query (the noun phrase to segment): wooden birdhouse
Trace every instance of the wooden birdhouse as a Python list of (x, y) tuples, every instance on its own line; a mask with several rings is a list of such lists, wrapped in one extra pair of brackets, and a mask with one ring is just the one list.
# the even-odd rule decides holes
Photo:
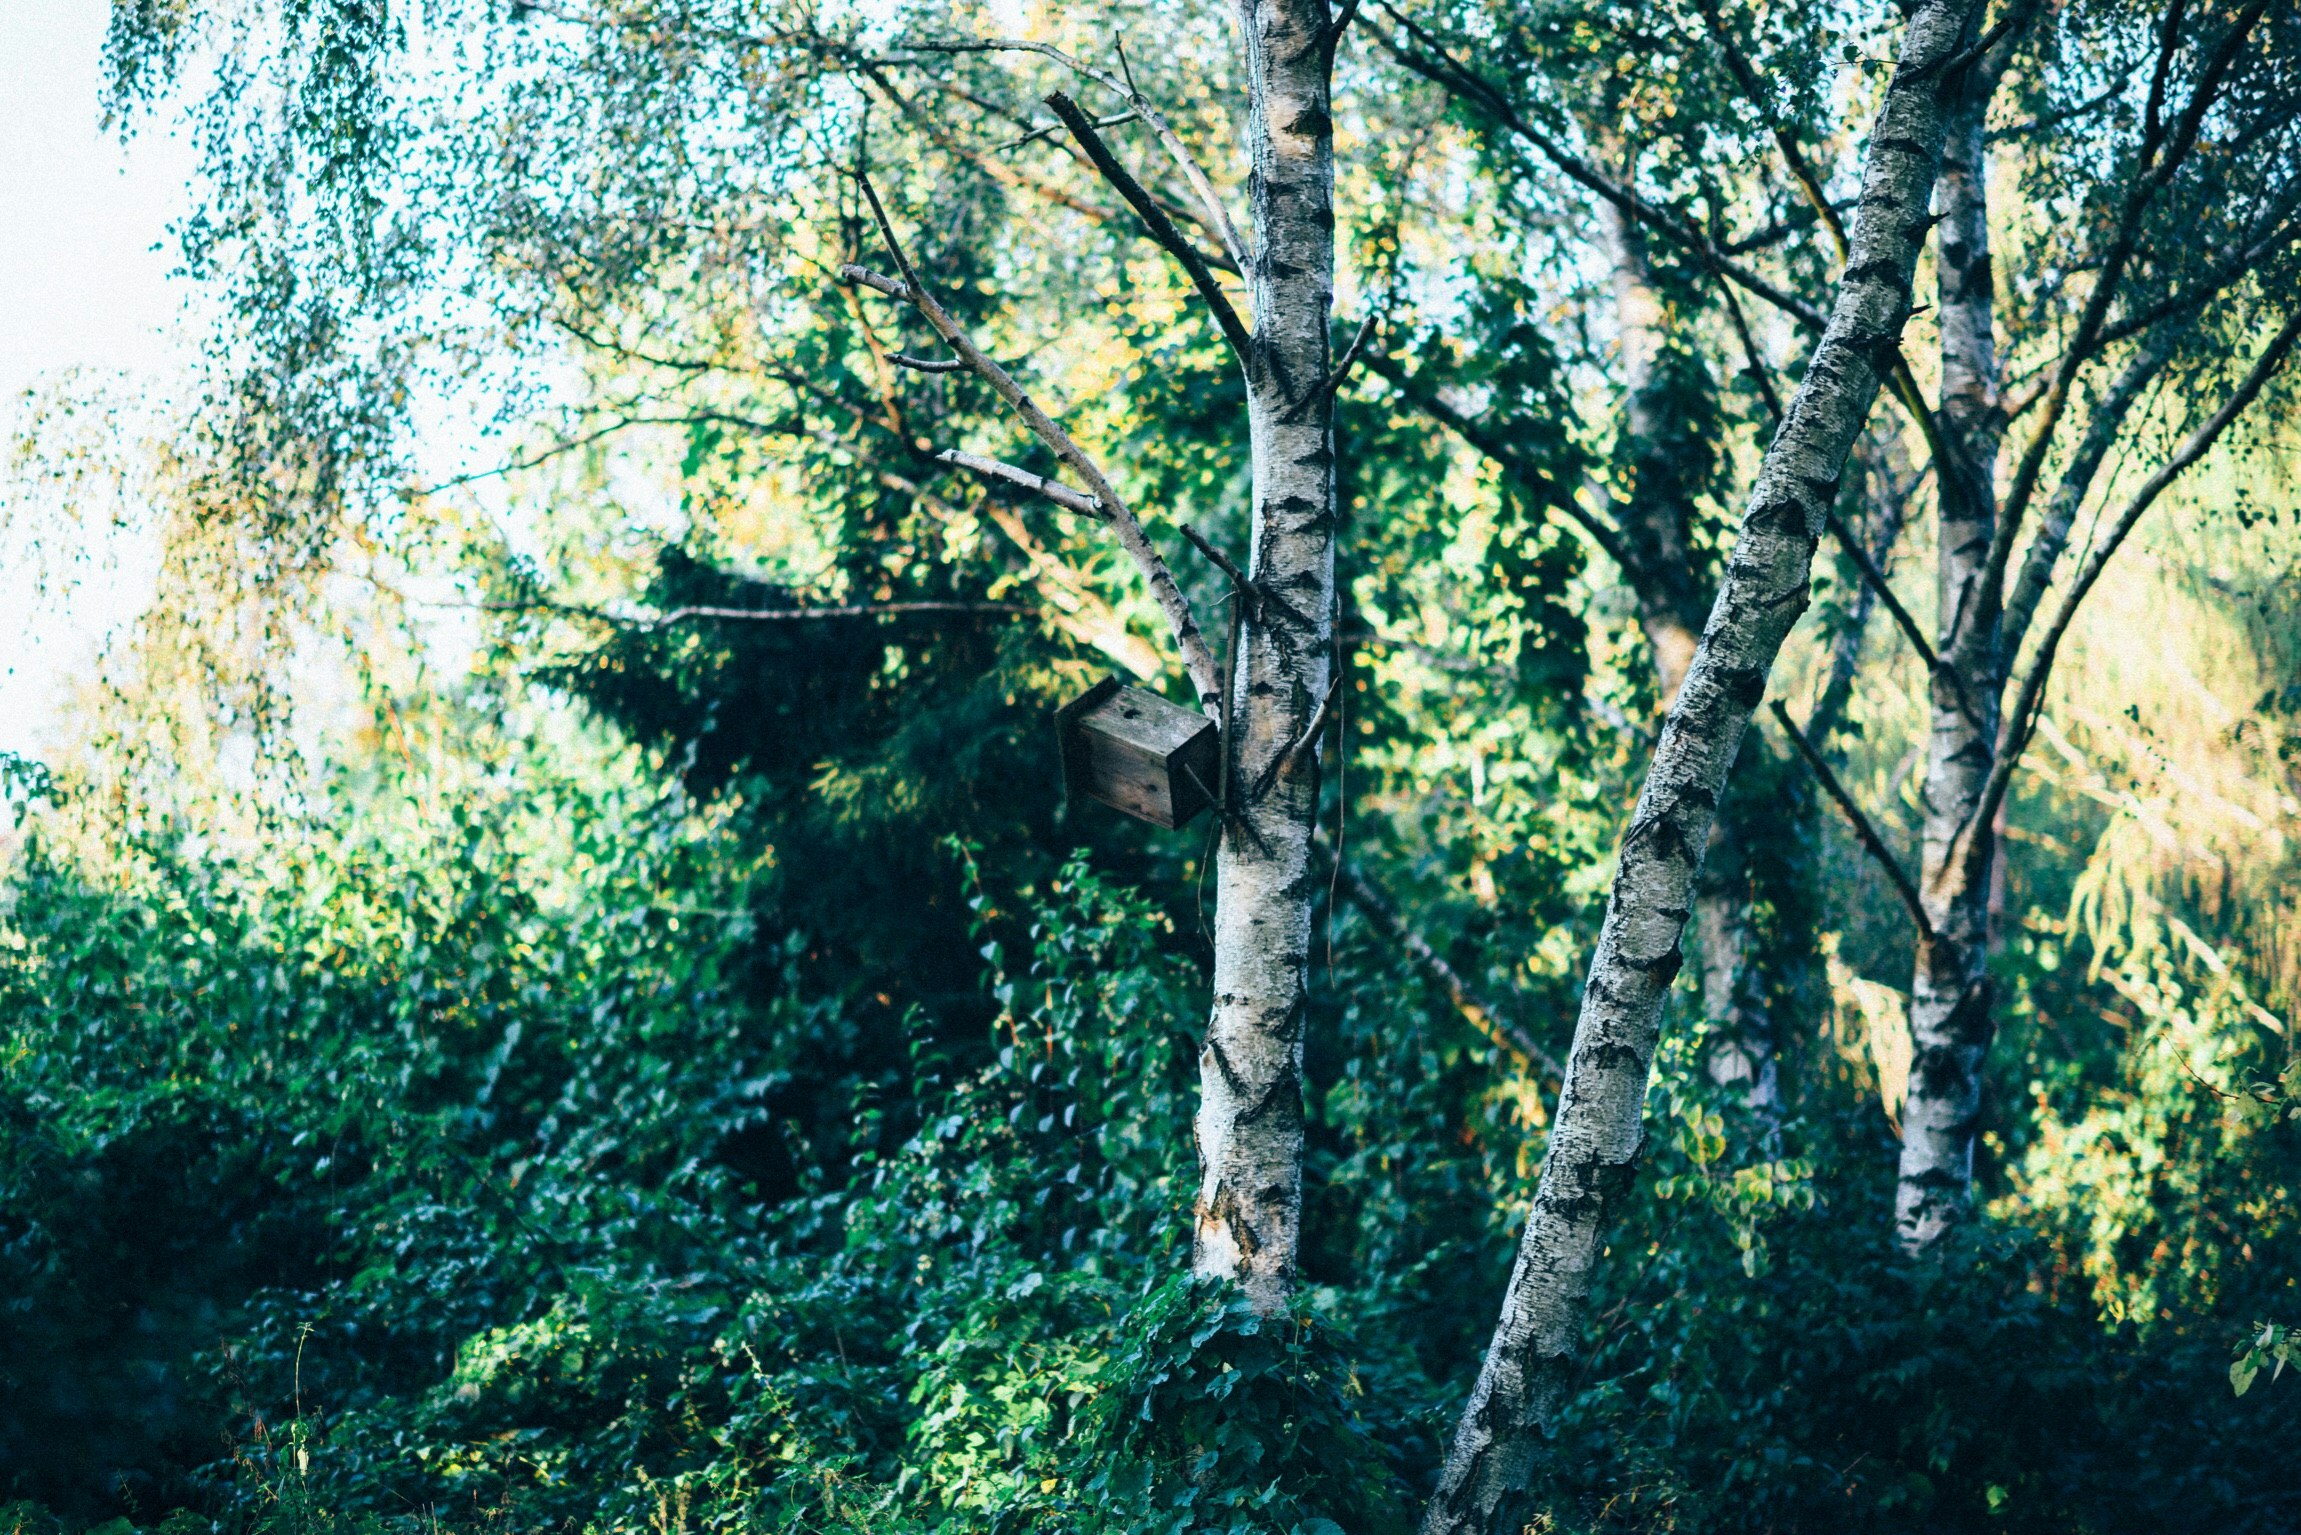
[(1147, 691), (1124, 685), (1115, 677), (1103, 681), (1057, 712), (1057, 723), (1066, 790), (1073, 798), (1085, 796), (1168, 829), (1184, 825), (1215, 800), (1220, 770), (1219, 733), (1213, 720)]

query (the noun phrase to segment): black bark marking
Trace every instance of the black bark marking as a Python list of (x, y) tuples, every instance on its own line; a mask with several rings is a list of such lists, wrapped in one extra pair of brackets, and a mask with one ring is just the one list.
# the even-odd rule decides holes
[[(1769, 669), (1760, 665), (1722, 669), (1719, 678), (1719, 689), (1744, 711), (1753, 711), (1763, 700), (1768, 681)], [(1802, 582), (1790, 596), (1801, 598), (1806, 594)]]

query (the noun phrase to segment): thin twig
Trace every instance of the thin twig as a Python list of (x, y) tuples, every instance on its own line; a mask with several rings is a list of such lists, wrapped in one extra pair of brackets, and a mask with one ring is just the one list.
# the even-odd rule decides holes
[[(994, 153), (1022, 147), (1053, 135), (1062, 125), (1058, 123), (1043, 126), (1015, 139), (994, 146)], [(1137, 119), (1138, 114), (1131, 109), (1097, 120), (1094, 125), (1098, 129), (1119, 126)]]
[(1783, 418), (1783, 406), (1772, 379), (1770, 369), (1762, 362), (1755, 340), (1730, 283), (1718, 277), (1718, 289), (1745, 355), (1745, 373), (1755, 384), (1773, 427), (1778, 430)]
[(1505, 1049), (1555, 1083), (1564, 1081), (1564, 1066), (1519, 1024), (1475, 994), (1467, 982), (1421, 935), (1408, 925), (1385, 894), (1357, 866), (1337, 858), (1321, 834), (1313, 840), (1317, 850), (1334, 864), (1341, 888), (1372, 926), (1404, 950), (1415, 966), (1437, 985), (1459, 1013), (1493, 1044)]
[(1480, 420), (1449, 404), (1418, 375), (1409, 375), (1394, 357), (1377, 351), (1366, 355), (1365, 363), (1385, 379), (1407, 401), (1449, 429), (1508, 474), (1539, 503), (1553, 507), (1581, 527), (1610, 559), (1632, 580), (1641, 567), (1618, 532), (1583, 508), (1570, 492), (1533, 465), (1526, 462), (1511, 442)]
[(1888, 877), (1924, 938), (1931, 942), (1935, 932), (1925, 912), (1916, 887), (1870, 821), (1835, 776), (1825, 760), (1793, 722), (1784, 705), (1776, 699), (1770, 709), (1820, 783), (1846, 817), (1862, 843)]
[(1329, 395), (1336, 394), (1347, 380), (1363, 349), (1377, 327), (1381, 313), (1380, 309), (1370, 309), (1353, 338), (1330, 372), (1326, 390)]
[(967, 365), (959, 359), (932, 359), (917, 357), (900, 352), (888, 354), (888, 360), (897, 366), (921, 372), (936, 374), (946, 374), (964, 371)]
[(1858, 572), (1888, 610), (1912, 647), (1924, 661), (1930, 674), (1940, 670), (1939, 658), (1919, 626), (1892, 590), (1883, 571), (1878, 569), (1856, 535), (1841, 520), (1833, 507), (1824, 511), (1825, 523), (1853, 562)]
[(1307, 393), (1284, 412), (1281, 418), (1290, 422), (1299, 420), (1311, 408), (1336, 394), (1346, 381), (1368, 339), (1376, 327), (1381, 310), (1369, 310), (1342, 355), (1329, 370), (1323, 383)]
[(1344, 677), (1343, 669), (1338, 665), (1329, 687), (1296, 738), (1269, 763), (1258, 777), (1249, 795), (1249, 803), (1256, 803), (1266, 797), (1271, 788), (1296, 757), (1315, 743), (1322, 728), (1328, 709), (1340, 688)]
[(1228, 555), (1192, 525), (1184, 522), (1179, 529), (1195, 549), (1218, 568), (1230, 581), (1239, 597), (1249, 605), (1260, 607), (1261, 594), (1256, 586)]
[(1316, 628), (1307, 615), (1264, 583), (1254, 579), (1238, 567), (1234, 561), (1193, 526), (1182, 523), (1181, 530), (1196, 549), (1227, 576), (1237, 591), (1244, 595), (1251, 609), (1249, 616), (1260, 622), (1266, 609), (1275, 611), (1306, 630)]

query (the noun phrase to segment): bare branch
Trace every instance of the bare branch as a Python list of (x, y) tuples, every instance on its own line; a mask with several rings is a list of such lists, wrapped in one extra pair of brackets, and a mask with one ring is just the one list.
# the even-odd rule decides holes
[(1340, 390), (1358, 361), (1362, 350), (1375, 331), (1381, 315), (1380, 309), (1370, 309), (1353, 338), (1330, 372), (1326, 391), (1331, 394)]
[(1251, 378), (1255, 372), (1253, 342), (1240, 318), (1195, 247), (1181, 235), (1161, 207), (1115, 157), (1086, 116), (1068, 96), (1057, 91), (1046, 98), (1046, 103), (1072, 134), (1103, 177), (1134, 208), (1150, 237), (1178, 261), (1212, 312), (1221, 331)]
[(947, 449), (935, 455), (938, 460), (985, 476), (1002, 480), (1038, 494), (1070, 511), (1104, 520), (1109, 519), (1098, 499), (1018, 466), (953, 449)]
[(1215, 545), (1191, 524), (1182, 523), (1179, 529), (1198, 552), (1227, 576), (1241, 599), (1250, 605), (1260, 603), (1260, 593), (1252, 581), (1219, 546)]
[(910, 303), (912, 299), (912, 289), (904, 283), (895, 281), (855, 264), (841, 265), (839, 271), (843, 280), (865, 287), (900, 302)]
[(1322, 834), (1314, 843), (1322, 855), (1337, 868), (1341, 889), (1375, 928), (1404, 951), (1418, 969), (1444, 993), (1458, 1012), (1492, 1043), (1505, 1049), (1553, 1083), (1564, 1080), (1564, 1066), (1520, 1025), (1476, 995), (1467, 982), (1421, 935), (1408, 925), (1384, 893), (1355, 864), (1337, 859)]
[(638, 626), (657, 629), (694, 618), (739, 621), (788, 621), (834, 619), (917, 613), (980, 613), (1027, 614), (1037, 611), (1024, 605), (997, 602), (926, 600), (796, 608), (784, 610), (757, 610), (705, 605), (689, 605), (672, 609)]
[(1449, 404), (1417, 376), (1409, 375), (1393, 357), (1372, 352), (1365, 357), (1366, 364), (1391, 384), (1407, 401), (1456, 433), (1463, 441), (1500, 467), (1541, 503), (1553, 507), (1581, 527), (1634, 583), (1643, 572), (1618, 532), (1587, 512), (1564, 487), (1524, 460), (1512, 443), (1486, 424)]
[(1325, 399), (1338, 393), (1358, 361), (1361, 352), (1376, 327), (1381, 311), (1377, 309), (1369, 311), (1342, 355), (1329, 370), (1323, 383), (1307, 393), (1286, 410), (1282, 418), (1289, 421), (1299, 420), (1301, 415)]
[(1338, 666), (1326, 692), (1321, 698), (1300, 732), (1265, 768), (1250, 791), (1249, 801), (1258, 801), (1268, 794), (1271, 787), (1296, 758), (1311, 747), (1317, 740), (1332, 702), (1342, 686), (1346, 671)]
[(1773, 426), (1778, 430), (1783, 416), (1783, 407), (1768, 367), (1760, 356), (1754, 338), (1731, 285), (1721, 278), (1718, 282), (1718, 289), (1745, 356), (1747, 376), (1751, 378), (1759, 392)]
[(1055, 458), (1077, 475), (1108, 517), (1121, 543), (1150, 586), (1175, 639), (1187, 673), (1205, 711), (1219, 716), (1221, 689), (1219, 669), (1179, 585), (1135, 515), (1091, 457), (1035, 403), (1017, 381), (975, 345), (962, 327), (917, 280), (868, 177), (857, 177), (880, 231), (905, 278), (901, 284), (886, 284), (858, 266), (841, 268), (847, 279), (910, 302), (944, 341), (1018, 416)]
[(1828, 528), (1838, 540), (1865, 582), (1887, 608), (1911, 646), (1924, 661), (1930, 673), (1940, 670), (1939, 658), (1916, 622), (1892, 590), (1882, 570), (1878, 569), (1856, 535), (1844, 525), (1833, 507), (1825, 511), (1824, 519)]
[[(1061, 125), (1053, 124), (1037, 128), (1019, 137), (995, 146), (994, 153), (1015, 149), (1052, 136)], [(1095, 121), (1094, 126), (1099, 129), (1117, 126), (1137, 119), (1138, 114), (1131, 109)]]
[(590, 620), (628, 630), (653, 631), (696, 619), (745, 622), (793, 622), (931, 613), (1028, 615), (1039, 611), (1024, 605), (991, 601), (925, 600), (759, 609), (712, 605), (683, 605), (649, 617), (628, 617), (594, 606), (540, 599), (506, 602), (462, 603), (400, 596), (405, 600), (436, 607), (457, 607), (486, 612), (544, 612)]
[(1163, 114), (1127, 80), (1122, 80), (1050, 45), (1022, 40), (1000, 38), (905, 44), (922, 52), (949, 54), (1003, 52), (1025, 52), (1043, 56), (1121, 96), (1155, 135), (1200, 204), (1201, 222), (1214, 235), (1233, 270), (1244, 273), (1249, 265), (1246, 247), (1208, 178)]
[(1264, 583), (1251, 578), (1224, 552), (1191, 524), (1180, 524), (1181, 531), (1198, 551), (1226, 575), (1256, 620), (1260, 622), (1264, 609), (1274, 609), (1303, 629), (1316, 628), (1307, 615)]
[(1930, 940), (1934, 930), (1925, 912), (1916, 887), (1872, 823), (1836, 777), (1824, 758), (1794, 723), (1784, 705), (1778, 699), (1769, 706), (1776, 719), (1830, 798), (1838, 805), (1864, 847), (1887, 876), (1912, 917), (1921, 935)]

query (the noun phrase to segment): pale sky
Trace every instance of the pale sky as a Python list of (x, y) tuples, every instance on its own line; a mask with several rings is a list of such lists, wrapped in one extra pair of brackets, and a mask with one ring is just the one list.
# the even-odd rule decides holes
[[(97, 97), (99, 54), (108, 8), (104, 0), (0, 0), (0, 429), (12, 438), (23, 422), (26, 391), (53, 387), (73, 367), (109, 373), (141, 392), (165, 391), (184, 354), (171, 329), (183, 285), (170, 283), (166, 225), (183, 207), (192, 158), (188, 145), (152, 128), (126, 147), (100, 128)], [(34, 548), (6, 513), (22, 496), (0, 478), (0, 749), (35, 754), (55, 739), (60, 705), (75, 681), (89, 675), (103, 631), (138, 610), (145, 587), (137, 548)], [(42, 599), (35, 592), (36, 567), (42, 563), (64, 574), (77, 562), (85, 578)]]

